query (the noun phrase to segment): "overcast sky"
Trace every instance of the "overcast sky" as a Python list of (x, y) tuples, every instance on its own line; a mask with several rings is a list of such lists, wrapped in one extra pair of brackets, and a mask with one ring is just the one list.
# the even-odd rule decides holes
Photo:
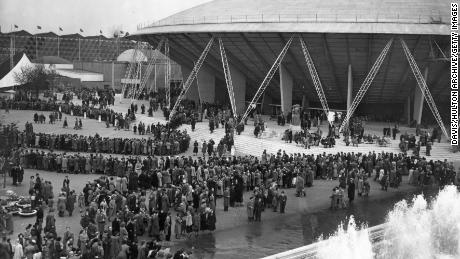
[[(80, 28), (84, 30), (83, 36), (98, 35), (101, 29), (106, 36), (113, 36), (113, 31), (118, 28), (124, 31), (132, 32), (136, 30), (137, 24), (162, 19), (175, 13), (206, 2), (211, 0), (0, 0), (0, 24), (2, 32), (9, 32), (14, 24), (19, 25), (19, 30), (24, 29), (32, 33), (52, 31), (61, 34), (69, 34), (79, 32)], [(62, 28), (64, 32), (58, 32), (58, 27)], [(37, 28), (37, 24), (43, 28), (39, 31)]]

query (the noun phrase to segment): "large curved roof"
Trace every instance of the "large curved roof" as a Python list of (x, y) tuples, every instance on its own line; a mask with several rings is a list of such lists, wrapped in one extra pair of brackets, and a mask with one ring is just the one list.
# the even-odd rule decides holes
[(361, 33), (421, 34), (449, 35), (450, 6), (448, 0), (325, 0), (215, 0), (178, 13), (156, 22), (139, 25), (137, 34), (158, 33), (201, 32), (261, 32), (265, 31), (282, 32)]
[[(394, 37), (394, 42), (390, 50), (363, 101), (367, 103), (407, 103), (407, 97), (413, 94), (416, 84), (399, 39), (405, 40), (421, 71), (427, 71), (427, 83), (435, 100), (444, 102), (449, 93), (449, 80), (450, 24), (449, 1), (445, 0), (215, 0), (168, 17), (158, 22), (142, 26), (129, 38), (148, 42), (155, 48), (163, 37), (168, 39), (170, 57), (184, 67), (191, 69), (200, 56), (207, 43), (213, 36), (222, 39), (230, 65), (244, 75), (247, 81), (246, 100), (251, 98), (265, 77), (267, 72), (290, 37), (296, 36), (283, 61), (283, 65), (294, 80), (293, 99), (300, 99), (305, 93), (311, 102), (319, 102), (298, 38), (303, 38), (308, 46), (329, 103), (346, 104), (349, 66), (352, 68), (353, 92), (356, 93), (387, 42)], [(215, 42), (203, 64), (216, 78), (216, 86), (226, 86), (219, 49)], [(279, 76), (275, 75), (266, 92), (274, 103), (279, 102), (280, 92)]]

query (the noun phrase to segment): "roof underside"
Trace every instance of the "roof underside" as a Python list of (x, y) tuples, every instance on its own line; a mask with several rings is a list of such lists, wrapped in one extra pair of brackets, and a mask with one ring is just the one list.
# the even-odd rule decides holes
[[(441, 100), (449, 94), (449, 63), (439, 58), (443, 56), (439, 49), (444, 49), (443, 53), (449, 53), (449, 36), (419, 35), (357, 34), (302, 33), (297, 35), (302, 37), (306, 42), (322, 83), (328, 102), (341, 104), (346, 103), (348, 63), (352, 66), (354, 96), (358, 91), (368, 72), (385, 45), (392, 38), (396, 39), (372, 84), (363, 100), (364, 103), (398, 103), (405, 102), (417, 85), (398, 38), (403, 38), (412, 52), (421, 70), (428, 68), (428, 85), (435, 100)], [(230, 64), (237, 68), (247, 77), (248, 85), (246, 96), (247, 100), (252, 97), (281, 50), (293, 33), (242, 33), (219, 33), (214, 35), (222, 38)], [(171, 58), (180, 64), (191, 68), (201, 53), (211, 37), (212, 33), (179, 33), (164, 35), (144, 35), (140, 38), (156, 46), (162, 36), (167, 36), (169, 40)], [(319, 101), (300, 46), (299, 41), (296, 37), (282, 63), (294, 78), (294, 100), (301, 100), (303, 93), (308, 95), (311, 102)], [(204, 65), (212, 71), (221, 82), (225, 82), (217, 44), (216, 41), (206, 60)], [(279, 102), (280, 97), (279, 82), (279, 75), (276, 74), (266, 92), (272, 97), (273, 102)]]

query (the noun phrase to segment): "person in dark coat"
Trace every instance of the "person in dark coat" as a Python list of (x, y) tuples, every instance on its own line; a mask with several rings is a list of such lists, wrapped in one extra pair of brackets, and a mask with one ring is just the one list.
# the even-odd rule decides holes
[(16, 166), (11, 169), (11, 174), (13, 181), (13, 185), (15, 186), (17, 185), (18, 171)]
[(349, 204), (351, 205), (354, 199), (355, 195), (355, 186), (354, 179), (352, 178), (350, 178), (348, 185), (348, 194)]
[(198, 142), (195, 140), (194, 144), (193, 153), (195, 156), (198, 154)]
[(254, 134), (257, 139), (259, 136), (260, 130), (260, 126), (258, 125), (256, 125), (254, 130)]
[(191, 127), (193, 133), (195, 130), (196, 120), (194, 115), (190, 116), (192, 117), (191, 120)]
[(285, 209), (287, 201), (287, 196), (284, 191), (282, 191), (279, 198), (280, 206), (280, 213), (284, 213), (285, 211)]
[(24, 168), (20, 165), (19, 165), (17, 173), (17, 183), (19, 183), (19, 185), (22, 183), (24, 175)]
[(261, 221), (261, 217), (262, 207), (263, 206), (262, 202), (262, 198), (258, 196), (256, 196), (254, 203), (254, 211), (255, 221)]
[(209, 121), (209, 125), (210, 133), (213, 133), (214, 129), (214, 120), (210, 118)]
[(228, 211), (228, 209), (230, 198), (230, 192), (229, 187), (226, 187), (225, 191), (223, 192), (224, 204), (224, 211)]
[(396, 126), (396, 124), (392, 129), (392, 136), (394, 141), (396, 139), (396, 135), (398, 130)]
[(208, 229), (207, 222), (208, 224), (207, 219), (207, 214), (208, 213), (204, 212), (200, 214), (200, 230), (203, 231), (207, 230)]
[(208, 213), (207, 220), (208, 230), (213, 231), (216, 229), (216, 216), (214, 211), (212, 210)]
[(133, 190), (137, 190), (138, 188), (138, 177), (137, 173), (133, 171), (129, 175), (129, 180), (128, 189), (132, 191)]

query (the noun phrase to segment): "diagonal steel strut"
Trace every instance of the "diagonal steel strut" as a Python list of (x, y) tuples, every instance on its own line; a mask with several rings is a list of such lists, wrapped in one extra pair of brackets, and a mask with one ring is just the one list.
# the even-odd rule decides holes
[[(304, 56), (311, 76), (316, 90), (322, 106), (322, 107), (327, 119), (329, 113), (329, 109), (326, 97), (324, 93), (322, 85), (316, 69), (313, 61), (311, 57), (306, 44), (302, 37), (299, 37), (299, 38)], [(331, 124), (331, 122), (328, 123)]]
[(373, 80), (377, 74), (393, 42), (393, 38), (391, 38), (386, 45), (378, 57), (365, 79), (353, 101), (348, 110), (346, 116), (341, 125), (339, 132), (342, 132), (345, 126), (347, 126), (350, 119), (359, 104), (366, 93)]
[(272, 78), (276, 71), (279, 67), (290, 46), (295, 35), (295, 34), (290, 37), (290, 38), (283, 48), (279, 54), (277, 58), (268, 72), (258, 89), (245, 112), (242, 117), (239, 124), (243, 124), (245, 120), (251, 111), (255, 106), (257, 102), (263, 94), (266, 89), (268, 86)]
[(224, 72), (228, 91), (231, 107), (233, 112), (233, 116), (236, 116), (237, 112), (236, 107), (234, 93), (233, 85), (229, 66), (228, 61), (223, 43), (221, 38), (219, 37), (218, 39), (222, 62)]
[(197, 75), (208, 53), (211, 48), (214, 41), (214, 37), (212, 37), (201, 54), (193, 69), (187, 79), (180, 94), (179, 95), (170, 113), (169, 119), (170, 118), (172, 118), (176, 112), (180, 104), (180, 103), (189, 89)]
[(429, 106), (429, 107), (433, 114), (444, 135), (448, 138), (451, 138), (448, 134), (439, 112), (436, 105), (423, 76), (419, 69), (419, 68), (406, 43), (401, 37), (400, 41), (403, 47), (404, 52), (409, 63), (415, 78), (419, 87)]

